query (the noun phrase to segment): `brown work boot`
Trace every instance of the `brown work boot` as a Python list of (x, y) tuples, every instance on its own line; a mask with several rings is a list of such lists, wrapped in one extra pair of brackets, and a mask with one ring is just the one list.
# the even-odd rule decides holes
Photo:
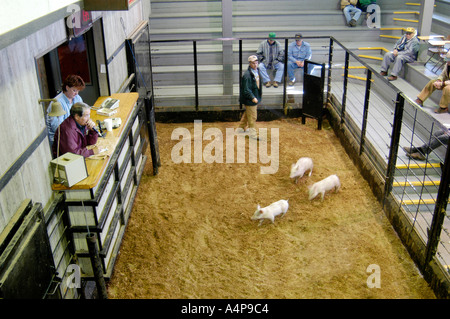
[(382, 72), (381, 70), (380, 75), (385, 76), (387, 75), (387, 72), (383, 71)]
[(403, 147), (403, 150), (408, 154), (412, 153), (413, 152), (413, 148), (411, 147)]
[(439, 108), (434, 111), (434, 112), (439, 114), (442, 113), (448, 113), (448, 107), (444, 108), (439, 107)]
[(397, 79), (397, 76), (391, 76), (393, 75), (389, 76), (387, 79), (390, 81), (393, 81)]
[(266, 88), (267, 88), (271, 87), (272, 83), (269, 81), (265, 83)]
[(416, 98), (415, 103), (416, 103), (420, 106), (423, 107), (423, 102), (420, 98)]
[(279, 83), (275, 81), (273, 83), (274, 88), (277, 88), (279, 85)]
[(407, 154), (407, 156), (417, 160), (421, 160), (422, 161), (426, 159), (424, 155), (423, 155), (419, 152), (414, 152), (416, 153)]

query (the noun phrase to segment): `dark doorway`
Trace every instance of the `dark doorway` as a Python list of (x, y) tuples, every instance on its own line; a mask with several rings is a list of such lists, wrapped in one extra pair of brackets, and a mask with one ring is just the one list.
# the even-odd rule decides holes
[(85, 82), (86, 86), (80, 94), (84, 102), (92, 106), (99, 97), (99, 85), (97, 75), (93, 35), (92, 28), (82, 35), (75, 37), (59, 46), (42, 57), (38, 63), (39, 66), (42, 86), (46, 86), (42, 96), (45, 98), (53, 98), (62, 90), (61, 85), (63, 80), (70, 74), (76, 74), (82, 77)]

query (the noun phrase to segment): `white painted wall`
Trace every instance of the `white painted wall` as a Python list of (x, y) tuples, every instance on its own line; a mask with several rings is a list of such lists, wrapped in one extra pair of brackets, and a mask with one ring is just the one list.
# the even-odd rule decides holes
[(66, 7), (71, 4), (79, 2), (79, 0), (2, 0), (0, 4), (1, 8), (0, 13), (0, 36), (5, 33), (24, 25), (34, 20)]

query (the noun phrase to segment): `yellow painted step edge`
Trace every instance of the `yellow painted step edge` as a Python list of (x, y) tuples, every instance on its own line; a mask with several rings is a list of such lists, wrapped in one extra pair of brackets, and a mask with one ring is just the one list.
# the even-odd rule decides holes
[[(350, 75), (349, 73), (348, 77), (351, 78), (352, 78), (365, 81), (368, 79), (366, 78), (353, 75)], [(372, 78), (371, 82), (375, 81), (373, 79)], [(341, 75), (344, 76), (344, 74)]]
[[(417, 6), (421, 6), (421, 3), (404, 3), (407, 5)], [(436, 7), (436, 5), (433, 6)]]
[(365, 55), (358, 55), (359, 57), (364, 58), (372, 59), (376, 60), (380, 60), (380, 61), (384, 59), (381, 57), (376, 57)]
[(380, 37), (385, 38), (389, 38), (398, 39), (402, 38), (399, 36), (385, 35), (380, 35)]
[(394, 21), (398, 21), (409, 22), (417, 23), (419, 22), (418, 20), (404, 19), (397, 18), (393, 18)]
[[(363, 66), (350, 66), (347, 68), (352, 69), (367, 69), (367, 67)], [(340, 68), (345, 69), (344, 65), (343, 67)]]
[(434, 199), (419, 199), (417, 200), (404, 200), (402, 201), (402, 205), (410, 205), (427, 204), (435, 204), (436, 200)]
[(424, 181), (426, 182), (419, 181), (415, 181), (411, 182), (407, 181), (405, 182), (395, 182), (393, 183), (393, 187), (408, 186), (438, 186), (440, 185), (440, 181)]
[(418, 164), (412, 164), (408, 165), (406, 164), (402, 164), (396, 165), (396, 169), (419, 168), (440, 168), (440, 163), (422, 163)]
[(387, 52), (389, 52), (389, 50), (383, 47), (361, 47), (357, 49), (360, 50), (381, 50)]
[(392, 12), (395, 14), (421, 14), (417, 11), (399, 11), (397, 12)]

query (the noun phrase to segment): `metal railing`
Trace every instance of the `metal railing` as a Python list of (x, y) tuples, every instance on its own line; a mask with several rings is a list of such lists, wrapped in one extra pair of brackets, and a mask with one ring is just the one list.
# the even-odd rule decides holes
[[(442, 131), (447, 132), (447, 128), (415, 104), (412, 99), (380, 75), (370, 64), (332, 37), (305, 38), (305, 41), (312, 41), (319, 53), (313, 51), (313, 61), (326, 63), (328, 70), (326, 89), (327, 100), (339, 117), (340, 125), (348, 130), (357, 147), (359, 156), (365, 155), (374, 169), (384, 181), (384, 201), (390, 196), (394, 197), (398, 207), (398, 214), (405, 214), (411, 225), (410, 230), (418, 233), (424, 244), (425, 252), (419, 261), (421, 268), (426, 267), (434, 257), (447, 272), (448, 280), (450, 259), (449, 218), (446, 209), (449, 193), (449, 181), (450, 177), (448, 141), (427, 153), (425, 161), (417, 161), (406, 156), (401, 147), (419, 146), (430, 142)], [(210, 62), (200, 62), (197, 42), (214, 44), (228, 42), (235, 46), (233, 58), (226, 60), (239, 65), (238, 69), (223, 66), (222, 72), (232, 72), (222, 77), (233, 83), (220, 83), (224, 86), (238, 85), (231, 93), (238, 102), (240, 84), (243, 68), (248, 62), (242, 58), (257, 50), (253, 47), (252, 51), (243, 49), (245, 43), (254, 44), (256, 39), (219, 38), (206, 40), (192, 40), (193, 81), (190, 86), (194, 92), (195, 110), (199, 109), (200, 88), (209, 82), (201, 80), (200, 67)], [(151, 41), (152, 67), (158, 67), (158, 50), (154, 47), (158, 44), (182, 43), (187, 40)], [(286, 109), (287, 97), (287, 67), (286, 66), (280, 93), (282, 106)], [(285, 45), (287, 62), (288, 39), (277, 39)], [(153, 97), (157, 97), (156, 91)]]
[[(419, 107), (411, 99), (382, 77), (367, 63), (337, 41), (332, 38), (333, 58), (341, 52), (345, 57), (343, 74), (333, 74), (329, 80), (332, 94), (339, 103), (331, 103), (340, 116), (342, 126), (347, 127), (359, 145), (359, 155), (366, 153), (371, 164), (384, 179), (384, 201), (391, 194), (398, 202), (398, 213), (404, 213), (409, 219), (413, 230), (419, 234), (426, 246), (421, 267), (425, 267), (435, 255), (443, 267), (449, 271), (450, 257), (450, 247), (448, 226), (450, 222), (446, 209), (448, 198), (449, 181), (448, 156), (448, 129)], [(406, 156), (401, 147), (418, 147), (424, 145), (429, 145), (433, 140), (437, 148), (422, 150), (425, 160), (416, 160)], [(366, 77), (355, 80), (349, 78), (351, 71), (351, 66), (364, 67), (363, 72)], [(336, 73), (337, 68), (331, 67), (332, 73)], [(443, 133), (445, 138), (437, 139)]]
[[(266, 38), (216, 38), (214, 39), (180, 40), (156, 40), (150, 41), (151, 53), (151, 69), (154, 89), (152, 94), (156, 99), (163, 94), (165, 86), (173, 86), (172, 92), (177, 90), (182, 91), (192, 99), (193, 106), (196, 111), (203, 106), (200, 97), (210, 95), (233, 97), (229, 105), (240, 105), (238, 100), (241, 78), (248, 66), (247, 57), (251, 54), (255, 54), (258, 44)], [(304, 41), (315, 41), (311, 45), (315, 51), (314, 62), (327, 62), (328, 57), (329, 37), (324, 36), (320, 37), (304, 37)], [(280, 98), (276, 103), (285, 109), (288, 103), (287, 94), (288, 81), (287, 76), (287, 67), (285, 71), (279, 88)], [(288, 38), (277, 38), (284, 50), (284, 61), (288, 60), (288, 44), (293, 40)], [(217, 54), (217, 58), (205, 57), (209, 52)], [(213, 90), (209, 89), (211, 83), (215, 86)], [(176, 106), (175, 94), (172, 103)], [(301, 69), (297, 69), (296, 76), (298, 75)], [(219, 56), (223, 56), (219, 62)], [(168, 61), (164, 64), (160, 61)], [(174, 61), (177, 65), (171, 64)], [(185, 102), (184, 98), (181, 102)]]

